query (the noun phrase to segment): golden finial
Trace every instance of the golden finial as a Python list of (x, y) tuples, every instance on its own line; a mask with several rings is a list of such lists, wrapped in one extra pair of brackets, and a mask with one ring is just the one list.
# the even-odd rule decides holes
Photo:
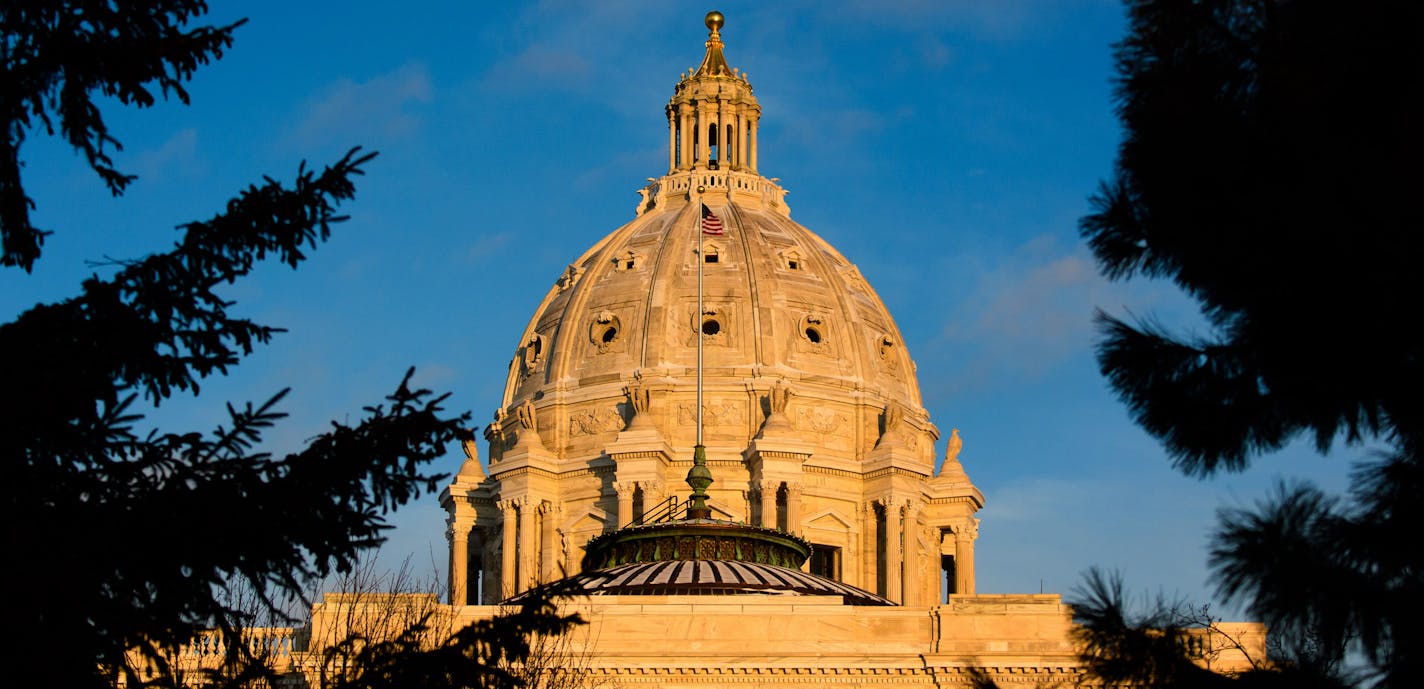
[(710, 30), (712, 35), (716, 36), (721, 28), (725, 23), (724, 15), (719, 11), (714, 10), (707, 13), (705, 17), (705, 24)]

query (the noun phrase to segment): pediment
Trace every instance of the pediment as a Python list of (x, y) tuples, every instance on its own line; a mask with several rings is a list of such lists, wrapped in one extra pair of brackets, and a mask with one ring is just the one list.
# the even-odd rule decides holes
[(854, 523), (832, 509), (828, 508), (804, 517), (802, 521), (804, 528), (814, 528), (835, 531), (846, 531), (855, 529)]

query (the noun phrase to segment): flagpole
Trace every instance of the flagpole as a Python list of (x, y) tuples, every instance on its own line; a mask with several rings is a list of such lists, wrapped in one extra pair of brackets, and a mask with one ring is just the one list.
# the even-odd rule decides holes
[(705, 260), (704, 251), (704, 233), (702, 212), (700, 210), (696, 215), (695, 231), (699, 240), (697, 256), (698, 269), (697, 292), (697, 312), (694, 322), (697, 334), (696, 393), (697, 416), (696, 421), (696, 446), (703, 446), (703, 292), (703, 272)]
[(697, 199), (701, 212), (697, 213), (694, 228), (698, 238), (698, 250), (696, 258), (698, 264), (697, 313), (694, 319), (697, 341), (697, 415), (696, 419), (697, 437), (693, 455), (693, 464), (687, 475), (686, 482), (693, 489), (689, 499), (689, 506), (686, 515), (687, 519), (711, 519), (713, 513), (707, 503), (709, 497), (706, 490), (714, 481), (707, 465), (705, 449), (703, 444), (703, 273), (705, 260), (703, 235), (706, 231), (704, 214), (707, 210), (700, 197), (703, 188), (699, 187)]

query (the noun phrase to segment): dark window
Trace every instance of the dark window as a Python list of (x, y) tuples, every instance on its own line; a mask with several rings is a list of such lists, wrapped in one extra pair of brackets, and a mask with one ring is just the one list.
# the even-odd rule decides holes
[(816, 575), (839, 581), (841, 577), (840, 564), (840, 548), (818, 544), (813, 544), (810, 565), (810, 573)]
[(948, 602), (948, 595), (956, 593), (956, 569), (954, 557), (950, 555), (941, 555), (941, 580), (942, 602)]

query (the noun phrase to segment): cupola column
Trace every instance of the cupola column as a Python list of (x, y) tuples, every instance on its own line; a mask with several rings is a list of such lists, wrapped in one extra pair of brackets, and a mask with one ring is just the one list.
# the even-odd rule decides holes
[(750, 141), (748, 146), (750, 170), (749, 171), (753, 173), (757, 172), (758, 166), (758, 147), (757, 142), (758, 120), (753, 118), (750, 122)]
[(748, 110), (744, 103), (739, 108), (736, 120), (736, 136), (737, 146), (735, 151), (736, 155), (733, 163), (734, 169), (740, 170), (747, 167), (747, 156), (746, 152), (747, 138), (747, 120)]
[(676, 109), (668, 108), (668, 122), (669, 132), (668, 145), (669, 175), (677, 170), (679, 166), (679, 162), (677, 159), (678, 143), (677, 138), (680, 127), (678, 121), (680, 116)]
[(728, 158), (730, 148), (728, 138), (726, 135), (726, 125), (727, 117), (725, 101), (719, 99), (717, 106), (716, 131), (717, 135), (715, 139), (717, 143), (718, 161), (718, 167), (721, 169), (728, 169), (730, 162)]
[(698, 151), (698, 161), (695, 166), (696, 169), (708, 169), (708, 159), (711, 159), (712, 151), (712, 140), (708, 137), (709, 127), (712, 123), (712, 114), (708, 110), (708, 104), (702, 100), (698, 105), (698, 138), (699, 144), (695, 147)]
[(683, 103), (680, 107), (682, 115), (681, 126), (681, 156), (680, 167), (684, 170), (690, 170), (694, 168), (695, 148), (695, 134), (696, 120), (695, 111), (688, 103)]

